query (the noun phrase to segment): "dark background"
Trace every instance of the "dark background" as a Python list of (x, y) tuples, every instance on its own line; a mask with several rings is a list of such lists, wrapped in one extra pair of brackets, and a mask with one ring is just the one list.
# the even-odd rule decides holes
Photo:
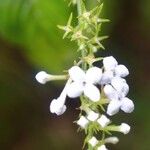
[[(63, 87), (64, 82), (52, 82), (45, 85), (41, 85), (35, 81), (35, 76), (38, 71), (44, 70), (50, 73), (62, 74), (62, 71), (69, 68), (73, 64), (73, 60), (77, 57), (75, 45), (67, 40), (62, 40), (63, 32), (56, 28), (56, 24), (65, 24), (69, 16), (71, 8), (67, 7), (67, 3), (62, 0), (0, 0), (0, 150), (81, 150), (84, 134), (76, 132), (77, 127), (73, 122), (77, 117), (79, 112), (75, 109), (79, 104), (78, 100), (67, 100), (68, 111), (63, 115), (58, 117), (49, 113), (49, 104), (52, 99), (58, 97)], [(125, 122), (129, 123), (132, 127), (131, 132), (127, 135), (117, 134), (120, 138), (119, 144), (110, 146), (111, 150), (149, 150), (150, 148), (150, 99), (150, 11), (150, 0), (105, 0), (104, 7), (103, 16), (112, 20), (109, 24), (103, 25), (103, 30), (102, 35), (106, 34), (111, 37), (104, 42), (107, 51), (102, 53), (106, 55), (112, 55), (121, 63), (125, 64), (130, 69), (130, 75), (127, 79), (130, 86), (130, 90), (129, 97), (135, 102), (135, 111), (129, 115), (122, 113), (114, 117), (114, 122), (118, 124)], [(87, 0), (87, 6), (91, 6), (94, 0)]]

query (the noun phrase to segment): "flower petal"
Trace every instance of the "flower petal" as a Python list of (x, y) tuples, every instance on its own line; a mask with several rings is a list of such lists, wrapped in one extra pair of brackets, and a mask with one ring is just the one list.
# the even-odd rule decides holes
[(108, 99), (111, 100), (118, 100), (118, 96), (119, 96), (116, 90), (110, 85), (105, 85), (104, 88), (104, 92)]
[(77, 66), (73, 66), (73, 67), (69, 69), (69, 73), (70, 77), (73, 81), (82, 82), (86, 81), (85, 80), (85, 73), (81, 68)]
[(133, 101), (126, 97), (122, 99), (121, 102), (121, 111), (122, 109), (125, 113), (129, 113), (133, 112), (134, 108), (134, 104)]
[(52, 113), (56, 113), (58, 115), (62, 115), (66, 110), (66, 105), (62, 104), (61, 101), (55, 99), (53, 100), (52, 101), (50, 105), (50, 112)]
[(100, 83), (100, 84), (104, 85), (105, 84), (109, 84), (111, 81), (113, 77), (113, 71), (105, 71), (102, 76)]
[(105, 57), (103, 60), (104, 69), (107, 71), (108, 70), (114, 70), (115, 68), (118, 64), (118, 63), (114, 57), (112, 56), (108, 56), (110, 57)]
[(92, 84), (86, 84), (84, 88), (84, 92), (85, 96), (87, 96), (91, 101), (96, 102), (100, 100), (100, 92), (98, 88)]
[(116, 76), (125, 77), (128, 75), (129, 75), (129, 71), (126, 66), (122, 65), (118, 65), (115, 69), (115, 74)]
[(72, 82), (67, 88), (67, 94), (70, 98), (74, 98), (79, 97), (82, 93), (84, 88), (83, 84), (76, 82)]
[(94, 84), (96, 84), (100, 82), (102, 75), (102, 70), (100, 68), (96, 67), (93, 67), (87, 70), (85, 80), (86, 78), (86, 82)]
[(129, 87), (127, 83), (124, 83), (123, 86), (122, 90), (120, 94), (121, 94), (120, 97), (123, 98), (127, 95), (129, 91)]
[(107, 110), (107, 114), (111, 116), (114, 115), (119, 112), (120, 106), (121, 106), (121, 102), (118, 100), (114, 100), (110, 101), (110, 103), (108, 105)]
[(121, 98), (125, 97), (128, 93), (129, 91), (129, 87), (127, 83), (126, 84), (126, 80), (120, 77), (114, 77), (111, 82), (112, 86), (116, 89), (120, 97)]

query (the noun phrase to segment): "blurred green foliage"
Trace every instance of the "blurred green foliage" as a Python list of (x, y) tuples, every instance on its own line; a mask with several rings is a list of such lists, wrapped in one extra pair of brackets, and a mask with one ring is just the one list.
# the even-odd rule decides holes
[(29, 60), (32, 63), (40, 68), (45, 68), (43, 69), (51, 70), (55, 72), (62, 69), (66, 65), (75, 57), (75, 48), (71, 44), (66, 42), (62, 40), (62, 34), (56, 26), (58, 24), (65, 24), (68, 18), (69, 12), (69, 8), (67, 8), (67, 4), (62, 0), (53, 1), (49, 0), (7, 0), (3, 1), (0, 1), (0, 32), (3, 37), (13, 43), (20, 45), (24, 54)]

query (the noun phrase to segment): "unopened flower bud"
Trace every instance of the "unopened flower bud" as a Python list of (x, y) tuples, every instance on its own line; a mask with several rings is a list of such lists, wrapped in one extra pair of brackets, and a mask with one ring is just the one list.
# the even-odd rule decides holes
[(117, 137), (110, 137), (105, 139), (105, 143), (109, 143), (116, 144), (120, 141), (119, 140)]
[(92, 147), (95, 147), (98, 143), (98, 141), (94, 136), (88, 141), (89, 145), (90, 143)]
[(88, 117), (87, 115), (88, 120), (93, 121), (97, 120), (99, 116), (99, 114), (94, 112), (95, 111), (91, 111), (89, 112), (88, 113)]
[(59, 100), (54, 99), (54, 101), (53, 99), (50, 105), (50, 112), (52, 113), (56, 113), (58, 115), (62, 115), (66, 110), (66, 105), (62, 104), (60, 100), (58, 99)]
[(79, 120), (78, 119), (77, 124), (83, 128), (84, 128), (88, 125), (89, 121), (83, 116), (81, 116)]
[(130, 131), (130, 126), (128, 124), (124, 123), (122, 123), (119, 127), (119, 131), (123, 133), (124, 134), (128, 134)]
[(110, 119), (108, 119), (105, 115), (101, 115), (101, 116), (97, 121), (100, 125), (100, 126), (104, 128), (105, 127), (110, 123)]
[(49, 82), (50, 75), (48, 74), (44, 71), (39, 71), (41, 72), (37, 73), (35, 77), (38, 82), (42, 84), (45, 84), (48, 80)]
[(97, 150), (108, 150), (105, 145), (102, 145), (98, 147)]

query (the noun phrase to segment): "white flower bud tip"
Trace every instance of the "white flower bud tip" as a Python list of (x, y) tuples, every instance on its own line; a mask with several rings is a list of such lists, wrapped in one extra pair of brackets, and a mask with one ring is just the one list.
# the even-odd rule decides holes
[(124, 123), (122, 123), (119, 127), (119, 131), (123, 133), (124, 134), (128, 134), (130, 131), (130, 126), (128, 124)]
[(112, 56), (108, 56), (110, 57), (105, 57), (103, 60), (104, 69), (107, 70), (114, 70), (115, 68), (118, 64), (118, 63), (114, 57)]
[(102, 145), (98, 147), (97, 150), (108, 150), (105, 145)]
[(119, 140), (117, 137), (110, 137), (105, 139), (105, 143), (109, 143), (116, 144), (120, 141)]
[(48, 74), (44, 71), (39, 71), (41, 72), (37, 73), (35, 77), (38, 82), (42, 84), (44, 84), (48, 81), (49, 75), (50, 74)]
[(97, 121), (103, 129), (105, 127), (110, 123), (110, 119), (108, 119), (105, 115), (101, 115), (101, 116)]
[(89, 122), (84, 116), (81, 116), (79, 120), (78, 119), (77, 124), (83, 128), (85, 128)]
[(50, 112), (52, 113), (56, 113), (58, 115), (62, 115), (66, 110), (66, 105), (62, 104), (62, 102), (58, 99), (59, 100), (54, 99), (54, 101), (53, 99), (50, 105)]
[(89, 145), (90, 143), (92, 147), (95, 147), (97, 145), (98, 141), (95, 137), (93, 137), (88, 141)]
[(88, 117), (87, 115), (88, 120), (93, 121), (97, 120), (99, 116), (99, 114), (94, 112), (95, 111), (91, 111), (89, 112), (88, 113)]

